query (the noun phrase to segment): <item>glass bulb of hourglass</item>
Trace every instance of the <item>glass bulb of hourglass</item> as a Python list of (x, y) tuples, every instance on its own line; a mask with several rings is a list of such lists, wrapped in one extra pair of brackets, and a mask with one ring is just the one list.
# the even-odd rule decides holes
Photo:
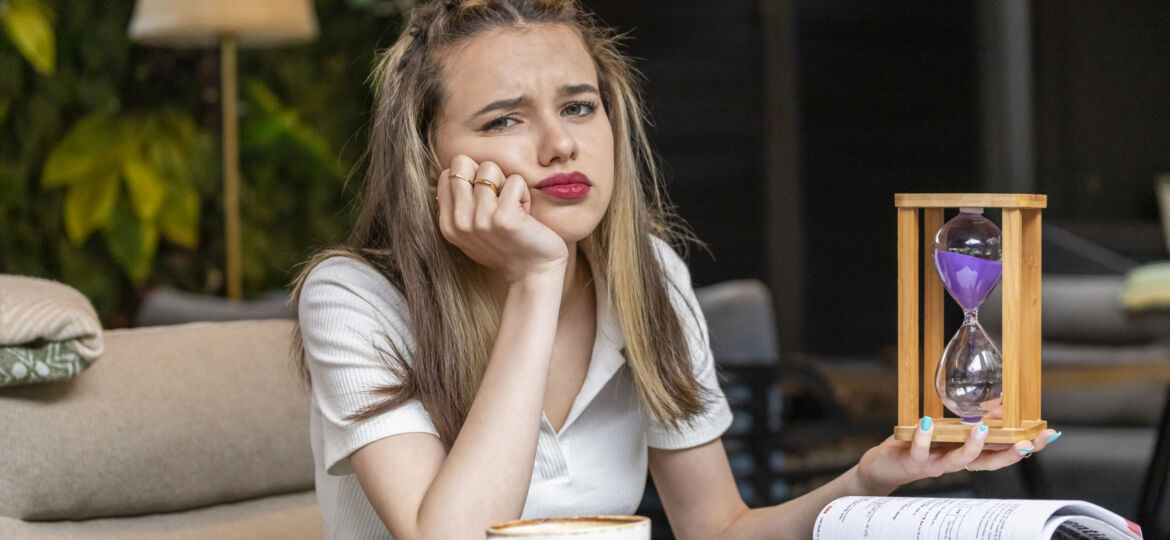
[(946, 347), (936, 373), (935, 388), (943, 404), (960, 418), (963, 423), (979, 424), (983, 416), (1001, 405), (1002, 389), (1002, 358), (997, 348), (979, 324), (977, 318), (977, 311), (966, 312), (966, 320)]
[(1002, 271), (1001, 255), (1002, 237), (1000, 230), (982, 215), (982, 209), (962, 208), (959, 214), (941, 227), (935, 237), (933, 255), (935, 266), (946, 290), (964, 310), (965, 318), (963, 325), (947, 345), (936, 372), (935, 388), (943, 404), (966, 423), (979, 423), (983, 415), (1001, 404), (1002, 388), (1002, 358), (998, 350), (977, 321), (978, 308), (998, 282)]

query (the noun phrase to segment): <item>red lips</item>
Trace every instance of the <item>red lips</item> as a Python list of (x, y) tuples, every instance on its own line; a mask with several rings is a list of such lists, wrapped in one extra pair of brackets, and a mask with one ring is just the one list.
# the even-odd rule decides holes
[(586, 196), (592, 184), (585, 174), (578, 172), (555, 174), (539, 182), (534, 188), (545, 194), (562, 199), (574, 199)]

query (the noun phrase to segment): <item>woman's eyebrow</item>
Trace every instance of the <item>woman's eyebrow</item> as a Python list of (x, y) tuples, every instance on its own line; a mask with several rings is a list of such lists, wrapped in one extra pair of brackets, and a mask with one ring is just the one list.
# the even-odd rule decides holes
[(491, 111), (514, 108), (526, 103), (530, 100), (524, 96), (519, 97), (503, 99), (492, 102), (475, 112), (472, 116), (475, 117)]
[(600, 94), (597, 88), (592, 85), (585, 83), (581, 84), (561, 86), (558, 90), (560, 95), (576, 95), (586, 93), (591, 93)]
[[(530, 101), (528, 97), (524, 96), (502, 99), (491, 102), (474, 113), (471, 117), (476, 117), (489, 112), (498, 110), (514, 108), (525, 104)], [(557, 89), (560, 95), (577, 95), (587, 93), (601, 94), (597, 88), (590, 84), (584, 83), (582, 84), (568, 85), (564, 85)]]

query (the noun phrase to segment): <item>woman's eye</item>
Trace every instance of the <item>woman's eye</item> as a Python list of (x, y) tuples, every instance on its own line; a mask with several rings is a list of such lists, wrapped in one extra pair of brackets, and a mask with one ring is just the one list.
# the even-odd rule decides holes
[(502, 116), (489, 122), (483, 126), (482, 130), (487, 131), (500, 131), (516, 125), (517, 121), (516, 119), (510, 116)]
[(596, 109), (596, 105), (594, 103), (583, 101), (578, 102), (573, 102), (568, 104), (564, 109), (564, 114), (571, 116), (587, 116), (593, 113)]

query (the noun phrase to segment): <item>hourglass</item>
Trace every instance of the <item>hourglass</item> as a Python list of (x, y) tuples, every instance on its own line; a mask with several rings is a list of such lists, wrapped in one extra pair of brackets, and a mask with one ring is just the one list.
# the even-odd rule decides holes
[(964, 322), (947, 345), (936, 369), (935, 390), (947, 409), (959, 416), (962, 424), (980, 424), (983, 416), (1000, 407), (1002, 399), (1002, 358), (998, 349), (978, 322), (978, 308), (998, 283), (1002, 270), (1000, 229), (982, 215), (982, 208), (961, 208), (959, 214), (944, 224), (937, 232), (933, 245), (933, 262), (945, 289), (964, 311)]
[[(987, 442), (1008, 443), (1034, 438), (1048, 426), (1040, 417), (1041, 381), (1040, 351), (1041, 337), (1041, 211), (1046, 205), (1045, 195), (1011, 194), (896, 194), (894, 203), (898, 210), (898, 424), (894, 429), (895, 439), (911, 440), (922, 415), (934, 418), (932, 441), (963, 442), (979, 421), (989, 426)], [(997, 349), (978, 323), (978, 309), (999, 278), (1003, 292), (1002, 349)], [(945, 301), (944, 287), (964, 310), (964, 323), (944, 350), (943, 310)], [(979, 208), (1002, 208), (1002, 232), (977, 212)], [(960, 209), (959, 214), (943, 226), (944, 209)], [(999, 408), (1002, 418), (991, 418), (986, 414)], [(957, 417), (945, 417), (944, 403)], [(943, 391), (935, 392), (936, 383), (941, 383)], [(921, 216), (922, 243), (919, 238)]]

